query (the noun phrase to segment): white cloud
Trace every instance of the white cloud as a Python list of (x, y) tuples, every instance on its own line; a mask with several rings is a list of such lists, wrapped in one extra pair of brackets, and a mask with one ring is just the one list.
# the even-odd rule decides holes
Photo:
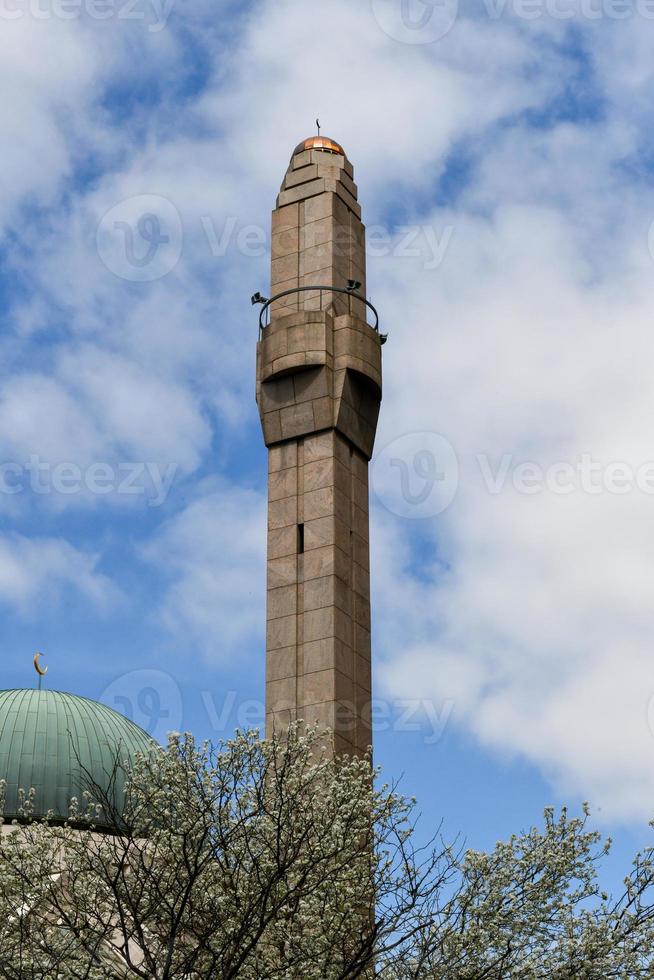
[[(651, 426), (654, 404), (650, 377), (654, 351), (651, 329), (653, 264), (647, 249), (648, 212), (654, 214), (652, 191), (639, 189), (638, 208), (628, 181), (611, 172), (620, 148), (608, 137), (593, 159), (587, 146), (588, 187), (577, 194), (562, 179), (567, 159), (571, 173), (579, 176), (579, 138), (562, 147), (554, 133), (555, 156), (543, 152), (544, 137), (521, 134), (518, 142), (540, 161), (519, 179), (520, 155), (511, 180), (504, 140), (487, 156), (470, 193), (454, 213), (432, 215), (433, 222), (455, 221), (455, 232), (444, 262), (435, 274), (426, 274), (418, 262), (395, 262), (378, 298), (386, 323), (397, 326), (386, 349), (386, 392), (379, 446), (411, 430), (443, 432), (458, 452), (461, 475), (458, 495), (449, 509), (431, 522), (382, 522), (382, 533), (405, 542), (402, 550), (384, 541), (378, 560), (378, 650), (385, 655), (380, 677), (393, 692), (455, 700), (456, 718), (490, 748), (519, 754), (541, 767), (561, 793), (585, 795), (609, 817), (626, 820), (650, 816), (654, 777), (654, 737), (648, 712), (654, 681), (649, 651), (654, 620), (649, 584), (654, 576), (651, 495), (635, 487), (628, 493), (574, 491), (564, 495), (550, 488), (527, 495), (515, 490), (510, 476), (519, 463), (579, 465), (584, 453), (597, 462), (596, 482), (611, 463), (625, 463), (634, 471), (654, 459)], [(509, 478), (499, 494), (489, 493), (477, 457), (481, 454), (496, 473), (504, 455), (510, 459)], [(473, 208), (480, 198), (496, 202), (488, 219), (475, 216)], [(439, 553), (444, 564), (424, 567), (424, 553)], [(388, 623), (411, 623), (405, 638)]]
[(158, 621), (174, 636), (176, 648), (192, 653), (196, 651), (214, 661), (234, 663), (256, 655), (259, 659), (264, 645), (265, 593), (266, 503), (262, 494), (220, 482), (202, 485), (200, 495), (162, 529), (143, 549), (144, 558), (153, 565), (168, 583), (163, 603), (157, 612)]
[(97, 570), (98, 556), (80, 551), (63, 539), (55, 538), (29, 538), (15, 534), (5, 534), (0, 539), (0, 601), (14, 607), (24, 616), (32, 616), (35, 603), (51, 607), (61, 600), (63, 594), (67, 592), (78, 593), (100, 613), (104, 613), (114, 606), (120, 594), (108, 577)]

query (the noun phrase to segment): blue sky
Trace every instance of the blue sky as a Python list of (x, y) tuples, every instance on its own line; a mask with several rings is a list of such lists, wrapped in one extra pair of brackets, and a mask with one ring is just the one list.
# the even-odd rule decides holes
[[(168, 725), (216, 739), (260, 718), (263, 683), (265, 456), (254, 399), (255, 318), (248, 297), (268, 284), (269, 215), (293, 146), (313, 131), (316, 114), (352, 159), (369, 234), (368, 289), (391, 339), (384, 349), (385, 390), (372, 482), (375, 685), (379, 708), (375, 757), (420, 800), (425, 819), (481, 848), (536, 820), (545, 804), (589, 800), (600, 826), (615, 837), (620, 856), (645, 840), (654, 797), (653, 537), (654, 451), (652, 440), (652, 129), (647, 105), (652, 73), (652, 25), (645, 1), (429, 3), (424, 0), (267, 0), (250, 4), (141, 0), (135, 8), (115, 0), (100, 19), (94, 0), (48, 5), (28, 1), (0, 6), (1, 124), (6, 137), (0, 178), (0, 483), (0, 597), (5, 687), (32, 685), (31, 655), (43, 650), (51, 685), (108, 701), (160, 735)], [(428, 481), (416, 460), (434, 459), (444, 479)]]

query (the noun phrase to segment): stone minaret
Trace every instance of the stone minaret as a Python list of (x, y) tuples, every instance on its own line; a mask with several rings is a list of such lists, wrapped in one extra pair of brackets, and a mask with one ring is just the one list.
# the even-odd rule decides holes
[[(365, 317), (374, 321), (360, 297), (365, 296), (365, 234), (352, 167), (340, 146), (327, 138), (315, 137), (300, 144), (293, 153), (272, 217), (272, 259), (271, 296), (295, 290), (269, 304), (257, 350), (257, 399), (265, 442), (269, 450), (266, 678), (267, 734), (284, 729), (292, 719), (302, 719), (334, 730), (336, 752), (363, 753), (371, 743), (370, 705), (371, 689), (368, 474), (381, 398), (381, 336)], [(300, 287), (350, 287), (350, 293), (314, 289), (295, 291)]]

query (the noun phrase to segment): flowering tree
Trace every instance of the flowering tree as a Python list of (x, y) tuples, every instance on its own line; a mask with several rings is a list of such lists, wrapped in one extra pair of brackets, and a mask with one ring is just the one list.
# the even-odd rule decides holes
[[(132, 978), (191, 980), (340, 980), (377, 976), (389, 980), (537, 978), (630, 978), (654, 976), (651, 853), (638, 857), (617, 902), (599, 892), (596, 869), (607, 849), (582, 819), (546, 811), (544, 827), (512, 838), (489, 854), (461, 853), (442, 843), (417, 848), (413, 803), (372, 778), (369, 759), (332, 759), (322, 754), (319, 734), (291, 732), (287, 741), (261, 741), (255, 733), (240, 734), (216, 749), (197, 745), (191, 736), (172, 736), (167, 749), (154, 748), (128, 774), (124, 806), (119, 814), (91, 788), (83, 806), (74, 800), (67, 825), (31, 820), (29, 792), (24, 803), (24, 819), (0, 836), (0, 975), (8, 980), (126, 980)], [(98, 806), (119, 830), (112, 834), (97, 832)]]

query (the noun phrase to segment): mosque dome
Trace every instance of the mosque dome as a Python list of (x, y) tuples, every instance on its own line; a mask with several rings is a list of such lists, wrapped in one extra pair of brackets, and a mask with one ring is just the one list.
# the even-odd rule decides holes
[(295, 149), (293, 155), (295, 155), (306, 150), (313, 149), (340, 155), (345, 156), (344, 150), (336, 141), (324, 136), (313, 136), (300, 142)]
[(152, 741), (144, 730), (111, 708), (86, 698), (52, 690), (20, 689), (0, 691), (0, 779), (6, 782), (4, 818), (10, 820), (18, 816), (20, 790), (35, 790), (33, 816), (43, 818), (50, 810), (58, 820), (68, 818), (70, 798), (76, 797), (81, 801), (90, 777), (94, 784), (111, 793), (115, 804), (120, 807), (122, 794), (121, 779), (114, 780), (118, 785), (112, 786), (112, 774), (118, 761), (121, 765), (134, 759), (136, 752), (147, 752)]

